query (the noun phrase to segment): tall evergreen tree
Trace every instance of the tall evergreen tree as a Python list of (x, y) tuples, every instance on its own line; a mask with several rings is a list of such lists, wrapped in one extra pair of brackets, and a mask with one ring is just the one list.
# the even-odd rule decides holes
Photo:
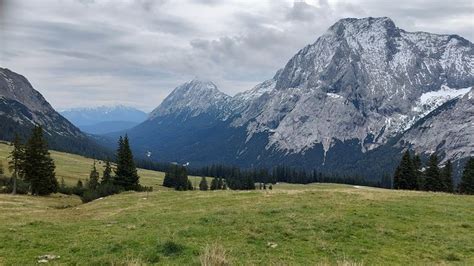
[(132, 153), (127, 135), (123, 138), (121, 137), (119, 138), (117, 154), (117, 166), (115, 172), (116, 175), (114, 179), (115, 184), (122, 187), (126, 190), (138, 190), (140, 187), (139, 182), (139, 178)]
[(223, 185), (223, 181), (222, 178), (218, 178), (217, 183), (217, 189), (222, 189)]
[(218, 188), (218, 181), (217, 179), (219, 178), (213, 178), (211, 182), (210, 190), (217, 190)]
[(422, 171), (422, 164), (420, 156), (417, 153), (413, 158), (413, 165), (416, 182), (416, 189), (421, 190), (423, 189), (424, 183), (424, 177)]
[(31, 187), (31, 193), (34, 195), (47, 195), (51, 193), (57, 192), (58, 184), (55, 174), (55, 167), (54, 162), (50, 156), (47, 146), (47, 144), (43, 136), (43, 130), (41, 126), (35, 126), (31, 136), (26, 145), (25, 152), (24, 172), (25, 176), (25, 180), (29, 182)]
[(105, 167), (103, 173), (102, 180), (101, 178), (101, 183), (105, 184), (106, 183), (111, 183), (113, 181), (112, 174), (112, 168), (109, 160), (106, 160), (105, 163)]
[(167, 187), (174, 188), (181, 191), (193, 189), (193, 188), (192, 184), (188, 178), (187, 172), (186, 168), (180, 165), (171, 165), (165, 174), (165, 177), (163, 182), (163, 186)]
[(463, 194), (474, 194), (474, 157), (470, 157), (466, 163), (464, 167), (463, 172), (459, 186), (459, 192)]
[(89, 179), (88, 188), (92, 190), (96, 190), (98, 188), (99, 184), (99, 174), (96, 168), (96, 163), (94, 159), (94, 161), (93, 166), (90, 173)]
[(440, 171), (438, 165), (438, 159), (436, 154), (432, 154), (429, 159), (428, 165), (427, 169), (425, 173), (425, 182), (424, 186), (425, 190), (430, 191), (443, 191), (444, 186), (443, 183), (444, 183), (442, 178), (440, 174)]
[(416, 189), (417, 185), (417, 181), (416, 178), (413, 164), (410, 155), (409, 151), (407, 150), (402, 157), (401, 161), (399, 165), (396, 169), (393, 180), (395, 189)]
[(175, 177), (171, 171), (167, 171), (165, 174), (163, 184), (164, 187), (174, 188), (175, 186), (175, 181), (174, 183)]
[(452, 165), (451, 160), (448, 160), (445, 165), (442, 169), (441, 172), (441, 176), (443, 183), (443, 191), (448, 192), (453, 192), (453, 177), (452, 175), (453, 169)]
[(3, 163), (4, 162), (0, 161), (0, 177), (3, 177), (4, 173)]
[(10, 154), (9, 169), (12, 174), (12, 179), (13, 183), (12, 194), (15, 195), (17, 191), (17, 179), (22, 178), (23, 178), (24, 173), (25, 153), (24, 147), (18, 134), (16, 134), (14, 139), (12, 143), (13, 148)]
[[(175, 182), (175, 189), (181, 191), (189, 190), (190, 186), (190, 182), (188, 178), (186, 168), (181, 166), (180, 166), (176, 168), (177, 170)], [(191, 186), (192, 188), (192, 183)]]
[(202, 176), (199, 186), (199, 189), (202, 191), (207, 191), (208, 189), (208, 184), (205, 176)]

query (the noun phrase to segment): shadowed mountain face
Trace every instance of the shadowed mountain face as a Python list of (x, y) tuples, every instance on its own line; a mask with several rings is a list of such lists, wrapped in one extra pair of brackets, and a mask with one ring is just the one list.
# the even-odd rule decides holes
[[(375, 178), (384, 173), (391, 173), (403, 148), (410, 147), (419, 152), (431, 153), (436, 152), (448, 159), (458, 160), (473, 155), (474, 136), (471, 110), (473, 105), (471, 98), (474, 81), (474, 47), (472, 43), (456, 35), (440, 35), (421, 32), (407, 32), (396, 27), (389, 18), (341, 19), (314, 43), (303, 48), (272, 78), (247, 91), (231, 97), (221, 93), (212, 82), (194, 80), (177, 87), (151, 114), (148, 120), (129, 131), (132, 141), (140, 152), (151, 151), (157, 160), (188, 161), (195, 164), (223, 163), (236, 164), (247, 167), (283, 164), (340, 173), (361, 173)], [(445, 106), (452, 101), (451, 108)]]
[(57, 150), (66, 151), (88, 155), (100, 155), (104, 154), (104, 150), (76, 127), (54, 110), (39, 92), (35, 90), (25, 77), (7, 69), (0, 68), (0, 140), (12, 140), (15, 134), (19, 134), (24, 140), (29, 136), (31, 128), (36, 124), (42, 125), (50, 147)]
[(116, 106), (104, 106), (92, 108), (75, 108), (62, 111), (61, 114), (83, 131), (92, 134), (103, 134), (125, 130), (133, 127), (146, 120), (148, 115), (144, 112), (134, 108), (120, 105)]

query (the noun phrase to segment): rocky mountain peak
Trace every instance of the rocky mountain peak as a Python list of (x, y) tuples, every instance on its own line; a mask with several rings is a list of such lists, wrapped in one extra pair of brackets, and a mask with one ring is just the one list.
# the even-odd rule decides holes
[(35, 90), (30, 83), (25, 77), (10, 70), (6, 68), (0, 68), (0, 96), (3, 96), (5, 98), (16, 101), (23, 104), (31, 110), (37, 112), (46, 113), (55, 112), (51, 106), (38, 91)]
[(200, 114), (211, 110), (214, 111), (222, 110), (222, 108), (225, 108), (225, 103), (231, 99), (231, 97), (220, 91), (214, 83), (210, 81), (196, 79), (194, 79), (175, 88), (168, 97), (166, 97), (160, 105), (150, 113), (150, 119), (170, 114), (178, 114), (187, 113), (187, 115), (196, 116)]
[(328, 29), (328, 34), (335, 34), (342, 37), (347, 37), (347, 36), (363, 32), (379, 33), (385, 33), (390, 36), (399, 36), (398, 29), (395, 24), (390, 18), (386, 17), (369, 17), (365, 18), (345, 18), (340, 20)]

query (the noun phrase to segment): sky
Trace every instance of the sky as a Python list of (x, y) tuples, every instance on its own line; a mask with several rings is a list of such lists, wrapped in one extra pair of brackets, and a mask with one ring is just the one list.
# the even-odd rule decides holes
[(280, 0), (45, 0), (0, 0), (0, 67), (8, 68), (27, 77), (34, 87), (57, 109), (123, 104), (147, 111), (154, 109), (177, 86), (194, 78), (211, 80), (224, 92), (230, 95), (250, 89), (257, 84), (272, 77), (297, 52), (306, 45), (312, 43), (339, 19), (349, 17), (390, 17), (398, 27), (410, 31), (424, 31), (436, 33), (457, 34), (469, 40), (474, 41), (474, 1), (470, 0), (312, 0), (302, 1)]

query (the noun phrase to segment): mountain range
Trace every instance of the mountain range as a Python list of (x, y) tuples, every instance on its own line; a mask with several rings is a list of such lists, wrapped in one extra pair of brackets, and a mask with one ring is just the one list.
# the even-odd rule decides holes
[(40, 93), (33, 88), (26, 78), (7, 69), (0, 68), (0, 140), (11, 140), (16, 132), (26, 139), (33, 124), (43, 125), (51, 148), (83, 154), (96, 155), (104, 151), (95, 141), (113, 147), (118, 135), (127, 133), (138, 158), (146, 156), (155, 161), (190, 163), (191, 167), (208, 165), (213, 163), (246, 167), (270, 167), (281, 165), (317, 170), (324, 173), (361, 175), (377, 180), (383, 175), (391, 175), (403, 151), (409, 148), (425, 157), (433, 153), (438, 154), (442, 164), (451, 158), (456, 169), (467, 158), (474, 154), (474, 44), (458, 35), (444, 35), (421, 32), (408, 32), (397, 27), (390, 18), (343, 19), (337, 22), (313, 43), (300, 50), (271, 78), (246, 91), (230, 96), (222, 92), (212, 81), (196, 79), (180, 85), (148, 116), (143, 112), (122, 106), (67, 110), (62, 114), (87, 132), (107, 135), (103, 137), (95, 137), (86, 134), (53, 109)]
[(102, 156), (107, 152), (87, 135), (81, 131), (57, 112), (53, 108), (38, 91), (36, 91), (27, 79), (23, 76), (5, 68), (0, 68), (0, 140), (12, 140), (17, 133), (24, 140), (29, 137), (30, 132), (34, 125), (40, 125), (43, 127), (45, 136), (48, 141), (49, 147), (61, 151), (66, 151), (86, 155)]
[(83, 131), (91, 134), (95, 134), (99, 135), (126, 130), (133, 127), (146, 120), (148, 115), (144, 112), (135, 108), (122, 105), (118, 105), (114, 106), (102, 106), (90, 108), (73, 108), (64, 110), (60, 112), (62, 115)]
[(457, 35), (442, 35), (423, 32), (408, 32), (397, 27), (390, 18), (343, 19), (337, 22), (313, 43), (298, 51), (274, 77), (232, 97), (221, 92), (212, 81), (193, 80), (179, 86), (152, 112), (146, 121), (127, 131), (132, 143), (140, 154), (151, 152), (155, 160), (189, 162), (193, 165), (220, 163), (245, 167), (269, 167), (277, 165), (286, 165), (340, 174), (362, 174), (375, 179), (383, 174), (391, 174), (400, 156), (400, 152), (408, 148), (424, 155), (436, 152), (444, 162), (448, 159), (459, 162), (474, 154), (474, 91), (474, 47), (471, 42)]

